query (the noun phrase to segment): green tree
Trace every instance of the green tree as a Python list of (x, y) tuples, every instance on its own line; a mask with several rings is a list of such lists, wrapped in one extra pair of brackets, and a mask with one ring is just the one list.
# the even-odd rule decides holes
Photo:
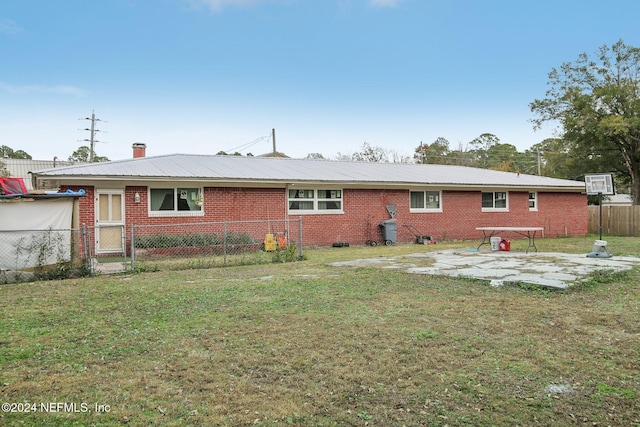
[(490, 148), (494, 145), (499, 143), (500, 139), (496, 136), (490, 133), (483, 133), (469, 143), (470, 148), (469, 153), (474, 164), (473, 165), (480, 168), (489, 168), (489, 162), (488, 153)]
[(0, 156), (1, 158), (24, 159), (32, 159), (31, 155), (22, 150), (17, 150), (15, 151), (11, 148), (5, 145), (1, 145), (3, 146), (0, 146)]
[(361, 151), (355, 152), (352, 156), (352, 160), (358, 161), (369, 162), (389, 162), (389, 159), (387, 150), (381, 147), (376, 146), (372, 146), (366, 142), (364, 142)]
[(549, 74), (549, 88), (544, 99), (536, 99), (530, 104), (531, 110), (537, 116), (532, 121), (536, 129), (546, 122), (557, 123), (563, 139), (569, 146), (569, 154), (584, 167), (580, 173), (609, 171), (616, 172), (617, 178), (630, 183), (634, 204), (640, 204), (640, 49), (627, 45), (621, 40), (610, 46), (601, 46), (594, 60), (584, 53), (574, 62), (563, 63), (559, 69), (554, 68)]
[(518, 163), (519, 167), (519, 172), (526, 174), (535, 175), (539, 175), (544, 176), (542, 169), (542, 155), (539, 156), (539, 153), (536, 148), (537, 144), (526, 150), (522, 153), (519, 153), (519, 159)]
[(336, 160), (349, 161), (369, 162), (386, 163), (410, 163), (411, 158), (393, 149), (389, 150), (378, 146), (373, 146), (366, 142), (364, 142), (360, 150), (351, 154), (347, 154), (337, 153)]
[(22, 150), (16, 150), (14, 153), (14, 157), (12, 158), (19, 159), (32, 159), (32, 156)]
[(532, 161), (529, 161), (529, 169), (527, 173), (538, 174), (555, 178), (572, 179), (574, 180), (579, 178), (583, 175), (585, 170), (595, 171), (598, 166), (593, 159), (579, 155), (577, 146), (570, 141), (560, 138), (548, 138), (528, 149), (525, 153), (529, 159), (535, 159), (535, 169)]
[(521, 155), (515, 146), (508, 144), (495, 143), (495, 144), (490, 145), (486, 152), (486, 160), (487, 168), (497, 170), (512, 172), (520, 172), (519, 162)]
[(421, 143), (416, 149), (413, 157), (416, 163), (423, 164), (449, 164), (447, 157), (450, 151), (449, 148), (449, 142), (446, 138), (438, 137), (431, 145)]
[[(73, 153), (68, 159), (69, 161), (78, 162), (89, 162), (90, 156), (90, 148), (86, 146), (81, 146), (75, 151)], [(93, 162), (108, 162), (109, 160), (107, 157), (99, 156), (94, 153)]]
[(579, 174), (573, 173), (569, 165), (572, 160), (569, 155), (569, 148), (563, 139), (559, 138), (547, 138), (541, 142), (533, 145), (531, 148), (525, 151), (525, 155), (530, 159), (525, 168), (525, 173), (558, 178), (570, 179)]
[[(238, 156), (242, 156), (242, 153), (241, 153), (237, 151), (231, 154), (228, 153), (224, 151), (220, 151), (215, 154), (217, 155), (227, 155)], [(246, 156), (249, 157), (253, 157), (253, 154), (251, 153), (247, 153)]]
[(411, 157), (400, 152), (394, 149), (390, 149), (387, 153), (391, 163), (400, 163), (405, 164), (412, 163), (412, 161)]
[(372, 146), (365, 141), (362, 146), (361, 150), (349, 155), (350, 154), (345, 154), (337, 153), (337, 159), (340, 160), (358, 161), (365, 162), (370, 162), (389, 163), (389, 155), (388, 150), (381, 147), (376, 146)]
[(446, 155), (445, 164), (474, 167), (476, 164), (472, 153), (468, 151), (467, 147), (463, 143), (459, 142), (457, 149), (451, 149)]

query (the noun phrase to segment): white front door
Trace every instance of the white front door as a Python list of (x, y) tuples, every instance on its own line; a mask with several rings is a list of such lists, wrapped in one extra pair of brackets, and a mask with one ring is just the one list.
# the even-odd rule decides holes
[(124, 249), (124, 192), (121, 190), (96, 190), (96, 206), (95, 210), (96, 216), (96, 230), (95, 234), (96, 244), (96, 253), (122, 253)]

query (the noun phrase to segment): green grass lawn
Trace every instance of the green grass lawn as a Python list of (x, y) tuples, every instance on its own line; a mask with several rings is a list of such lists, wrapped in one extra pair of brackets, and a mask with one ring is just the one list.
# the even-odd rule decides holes
[[(514, 285), (493, 288), (483, 281), (408, 274), (398, 270), (329, 267), (330, 262), (366, 257), (395, 255), (477, 245), (474, 241), (443, 244), (337, 248), (306, 250), (306, 261), (207, 269), (163, 270), (153, 272), (0, 286), (0, 394), (4, 403), (14, 403), (0, 414), (0, 425), (133, 425), (248, 425), (363, 426), (552, 425), (627, 426), (640, 424), (640, 270), (608, 275), (599, 273), (583, 284), (562, 292)], [(538, 250), (589, 253), (594, 237), (538, 240)], [(612, 254), (640, 256), (640, 238), (607, 238)]]

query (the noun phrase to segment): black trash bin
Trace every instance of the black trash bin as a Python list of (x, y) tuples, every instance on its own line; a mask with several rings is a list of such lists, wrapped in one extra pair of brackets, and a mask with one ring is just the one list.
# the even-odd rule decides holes
[(382, 234), (385, 245), (392, 245), (396, 243), (397, 237), (397, 224), (395, 219), (391, 219), (380, 222), (379, 225), (382, 230)]

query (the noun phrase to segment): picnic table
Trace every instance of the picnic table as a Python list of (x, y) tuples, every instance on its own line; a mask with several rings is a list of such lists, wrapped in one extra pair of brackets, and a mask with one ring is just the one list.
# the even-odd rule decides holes
[(476, 227), (476, 230), (482, 231), (483, 235), (483, 239), (478, 248), (478, 249), (485, 244), (490, 244), (490, 239), (498, 232), (512, 232), (528, 238), (528, 245), (526, 251), (527, 254), (530, 248), (532, 248), (537, 252), (537, 248), (535, 245), (535, 236), (538, 231), (543, 231), (544, 227), (518, 227), (496, 226), (494, 227)]

